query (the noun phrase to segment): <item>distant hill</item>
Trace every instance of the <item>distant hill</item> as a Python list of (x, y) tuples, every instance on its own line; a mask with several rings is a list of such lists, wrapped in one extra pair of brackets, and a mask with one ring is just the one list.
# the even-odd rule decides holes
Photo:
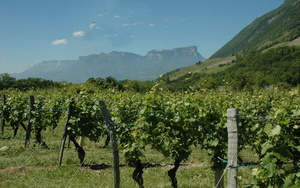
[(209, 58), (220, 58), (228, 56), (232, 54), (240, 53), (244, 55), (256, 53), (281, 43), (291, 42), (297, 39), (300, 35), (300, 0), (286, 0), (281, 6), (274, 10), (258, 18), (245, 28), (231, 40), (220, 49), (214, 54)]
[(18, 74), (12, 74), (12, 76), (18, 79), (32, 77), (41, 78), (56, 81), (65, 81), (77, 83), (81, 83), (93, 77), (96, 78), (104, 78), (111, 76), (119, 80), (123, 80), (128, 79), (144, 81), (147, 80), (154, 80), (163, 74), (172, 70), (188, 66), (196, 63), (196, 62), (206, 60), (199, 53), (196, 46), (189, 46), (187, 47), (168, 49), (154, 50), (150, 51), (144, 56), (126, 52), (115, 52), (95, 54), (86, 56), (82, 56), (75, 60), (60, 60), (44, 61)]

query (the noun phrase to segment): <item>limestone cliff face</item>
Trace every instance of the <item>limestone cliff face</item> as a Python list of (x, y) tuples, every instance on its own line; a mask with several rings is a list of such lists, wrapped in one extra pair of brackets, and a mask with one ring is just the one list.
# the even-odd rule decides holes
[(205, 60), (199, 53), (196, 46), (189, 46), (187, 47), (157, 50), (159, 49), (150, 51), (144, 56), (126, 52), (118, 52), (114, 51), (106, 54), (106, 53), (95, 54), (86, 56), (81, 56), (76, 60), (60, 60), (44, 61), (31, 67), (25, 71), (17, 74), (11, 75), (18, 79), (20, 78), (35, 77), (57, 81), (65, 81), (79, 83), (84, 82), (91, 77), (98, 78), (104, 78), (110, 76), (112, 76), (120, 80), (128, 79), (137, 80), (155, 80), (160, 75), (173, 70), (183, 67), (195, 64), (196, 62)]
[(179, 56), (187, 56), (194, 57), (202, 61), (206, 59), (204, 58), (198, 53), (197, 48), (196, 46), (189, 46), (187, 47), (178, 48), (168, 49), (159, 49), (153, 50), (148, 52), (146, 56), (148, 58), (157, 58), (161, 59), (174, 57)]

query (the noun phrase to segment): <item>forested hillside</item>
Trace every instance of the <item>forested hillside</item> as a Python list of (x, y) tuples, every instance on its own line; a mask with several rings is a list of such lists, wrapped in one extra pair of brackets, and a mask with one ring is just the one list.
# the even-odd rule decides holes
[(238, 89), (275, 86), (282, 87), (292, 87), (300, 84), (300, 48), (294, 46), (292, 47), (287, 46), (271, 49), (264, 53), (263, 52), (241, 58), (236, 61), (234, 65), (220, 72), (213, 74), (201, 74), (197, 73), (193, 74), (187, 74), (175, 80), (171, 81), (168, 80), (164, 77), (160, 79), (160, 82), (170, 89), (175, 91), (179, 88), (183, 89), (187, 89), (191, 87), (198, 88), (217, 88), (220, 86), (227, 86), (231, 88)]
[(300, 36), (300, 0), (286, 0), (280, 7), (260, 17), (253, 21), (250, 25), (245, 28), (237, 35), (214, 54), (209, 58), (225, 57), (237, 53), (244, 54), (244, 55), (256, 53), (280, 43), (285, 42), (292, 41)]
[(286, 0), (280, 7), (258, 18), (245, 28), (231, 40), (220, 49), (207, 60), (201, 63), (201, 66), (191, 66), (170, 72), (158, 79), (166, 87), (171, 90), (176, 90), (180, 89), (185, 90), (189, 88), (207, 88), (211, 89), (220, 88), (220, 86), (235, 89), (271, 87), (291, 87), (298, 86), (300, 82), (300, 65), (299, 52), (300, 38), (300, 0)]

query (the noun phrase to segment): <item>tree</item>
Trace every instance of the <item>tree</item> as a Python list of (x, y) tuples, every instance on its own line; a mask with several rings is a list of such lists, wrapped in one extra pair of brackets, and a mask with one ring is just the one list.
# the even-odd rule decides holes
[(217, 83), (216, 79), (211, 76), (205, 76), (207, 77), (202, 77), (199, 81), (200, 87), (203, 88), (201, 87), (208, 89), (216, 89), (217, 87)]
[(4, 74), (0, 74), (0, 89), (6, 89), (13, 86), (16, 80), (13, 76), (12, 78), (8, 73), (2, 73)]

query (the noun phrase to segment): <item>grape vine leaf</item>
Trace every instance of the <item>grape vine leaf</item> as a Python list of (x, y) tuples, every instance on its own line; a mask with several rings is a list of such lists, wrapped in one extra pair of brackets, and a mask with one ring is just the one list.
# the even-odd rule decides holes
[(274, 128), (271, 124), (267, 124), (264, 130), (266, 134), (270, 137), (277, 135), (279, 135), (281, 130), (281, 127), (278, 125), (277, 124)]

